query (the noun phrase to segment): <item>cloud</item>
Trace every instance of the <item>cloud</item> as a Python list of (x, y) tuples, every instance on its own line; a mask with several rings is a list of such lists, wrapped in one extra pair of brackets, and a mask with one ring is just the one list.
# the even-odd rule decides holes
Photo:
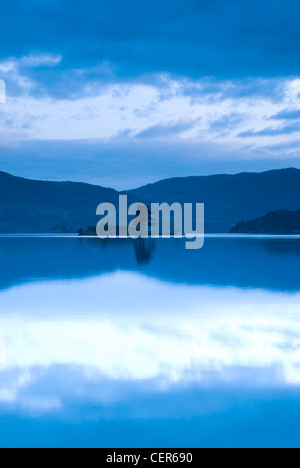
[[(0, 135), (2, 147), (0, 165), (12, 172), (20, 169), (20, 153), (27, 154), (31, 171), (44, 178), (73, 176), (86, 178), (84, 166), (93, 153), (93, 169), (98, 171), (102, 160), (104, 179), (119, 185), (121, 176), (108, 158), (122, 166), (130, 185), (140, 177), (158, 178), (168, 176), (167, 171), (177, 173), (221, 170), (228, 171), (245, 169), (245, 158), (258, 162), (258, 155), (265, 155), (264, 148), (273, 144), (274, 136), (278, 145), (287, 143), (296, 149), (299, 110), (295, 108), (293, 84), (298, 74), (300, 31), (298, 25), (299, 2), (291, 0), (273, 0), (271, 10), (267, 2), (253, 0), (249, 6), (247, 2), (213, 0), (209, 2), (189, 0), (142, 1), (138, 0), (67, 0), (27, 1), (25, 10), (22, 0), (2, 5), (0, 40), (6, 46), (0, 50), (0, 78), (6, 82), (7, 103), (0, 106), (1, 120)], [(73, 148), (76, 170), (71, 170), (69, 162), (64, 168), (51, 152), (56, 145), (60, 146), (59, 154), (64, 161), (70, 161), (61, 151), (64, 146), (68, 154)], [(268, 155), (270, 168), (288, 159), (277, 151), (276, 160)], [(151, 151), (155, 160), (160, 162), (156, 171), (149, 165)], [(43, 153), (30, 157), (29, 148), (43, 148)], [(187, 169), (178, 162), (179, 158), (188, 159)], [(90, 141), (96, 142), (97, 152), (91, 150)], [(8, 162), (4, 152), (16, 155)], [(270, 119), (283, 120), (271, 126)]]
[[(59, 180), (64, 179), (81, 180), (124, 189), (171, 176), (261, 170), (289, 166), (299, 166), (297, 144), (298, 122), (288, 121), (274, 127), (267, 127), (270, 117), (295, 108), (289, 93), (290, 80), (281, 81), (283, 96), (281, 100), (258, 94), (240, 97), (236, 91), (236, 97), (227, 95), (225, 89), (233, 90), (239, 84), (219, 81), (218, 86), (212, 77), (210, 91), (207, 95), (203, 90), (209, 88), (209, 79), (193, 81), (193, 93), (190, 80), (163, 75), (155, 78), (154, 83), (134, 81), (107, 83), (101, 87), (98, 82), (87, 79), (84, 71), (78, 72), (89, 90), (71, 98), (68, 93), (59, 97), (37, 94), (38, 83), (33, 81), (28, 92), (26, 87), (16, 95), (7, 94), (7, 104), (0, 106), (1, 125), (0, 130), (0, 165), (2, 170), (27, 177)], [(290, 143), (292, 158), (279, 148), (272, 156), (265, 148), (274, 144), (274, 135), (277, 144)], [(35, 63), (47, 63), (48, 71), (60, 67), (61, 62), (54, 56), (47, 59), (34, 59)], [(274, 78), (273, 88), (278, 87), (278, 80)], [(197, 88), (200, 94), (196, 98)]]
[(144, 130), (137, 134), (137, 138), (164, 138), (170, 136), (179, 135), (195, 127), (197, 120), (191, 120), (187, 118), (182, 118), (175, 122), (174, 121), (168, 122), (161, 122)]
[(300, 32), (298, 25), (300, 6), (298, 0), (272, 0), (272, 5), (267, 1), (252, 0), (251, 4), (243, 2), (214, 0), (210, 2), (187, 0), (155, 0), (144, 2), (137, 0), (104, 0), (100, 2), (93, 0), (68, 0), (40, 2), (27, 0), (25, 10), (23, 0), (17, 0), (1, 7), (2, 24), (0, 35), (0, 43), (5, 44), (0, 56), (22, 56), (33, 50), (43, 53), (59, 54), (64, 56), (64, 69), (86, 68), (106, 61), (113, 64), (119, 77), (165, 72), (196, 78), (207, 76), (223, 78), (245, 78), (251, 76), (289, 76), (298, 74)]
[(36, 93), (40, 86), (37, 74), (38, 70), (40, 72), (45, 69), (49, 71), (49, 68), (55, 67), (60, 64), (62, 58), (58, 55), (46, 54), (38, 54), (31, 53), (31, 54), (23, 56), (19, 58), (11, 57), (0, 61), (0, 73), (1, 77), (6, 83), (6, 87), (8, 88), (8, 92), (11, 96), (29, 95), (33, 95)]
[(210, 124), (210, 129), (219, 133), (224, 136), (230, 133), (232, 129), (238, 128), (240, 124), (248, 119), (248, 116), (244, 114), (235, 113), (231, 113), (231, 114), (224, 115)]
[(31, 53), (30, 55), (21, 57), (19, 61), (19, 65), (22, 67), (28, 67), (37, 68), (42, 66), (49, 67), (55, 66), (61, 62), (62, 58), (60, 55), (44, 54), (33, 54)]
[[(2, 131), (6, 132), (27, 130), (27, 138), (32, 139), (66, 139), (70, 140), (91, 139), (106, 139), (121, 135), (133, 138), (159, 139), (177, 135), (186, 138), (209, 140), (216, 137), (223, 138), (225, 142), (233, 142), (238, 140), (237, 135), (249, 135), (250, 131), (259, 132), (269, 117), (278, 113), (285, 109), (290, 98), (287, 91), (289, 81), (281, 82), (283, 97), (279, 100), (259, 94), (240, 97), (238, 93), (226, 94), (225, 89), (233, 90), (238, 84), (220, 81), (216, 88), (214, 78), (208, 95), (203, 90), (210, 86), (208, 80), (199, 80), (192, 85), (190, 81), (165, 75), (155, 79), (154, 83), (134, 81), (106, 83), (90, 80), (87, 71), (77, 71), (83, 88), (79, 94), (78, 79), (61, 81), (57, 88), (57, 96), (49, 96), (43, 93), (39, 83), (18, 73), (12, 75), (19, 93), (11, 94), (11, 83), (7, 82), (7, 104), (0, 109), (2, 116)], [(54, 55), (48, 62), (55, 64), (49, 68), (55, 70), (60, 61)], [(278, 80), (274, 79), (273, 87), (278, 86)]]
[(285, 109), (277, 114), (270, 117), (270, 119), (277, 120), (300, 120), (300, 109), (295, 109), (291, 110), (289, 109)]
[(288, 125), (284, 125), (276, 128), (268, 128), (258, 131), (252, 131), (252, 130), (240, 133), (239, 136), (242, 137), (259, 137), (272, 136), (289, 135), (300, 132), (300, 122), (296, 122), (296, 123)]

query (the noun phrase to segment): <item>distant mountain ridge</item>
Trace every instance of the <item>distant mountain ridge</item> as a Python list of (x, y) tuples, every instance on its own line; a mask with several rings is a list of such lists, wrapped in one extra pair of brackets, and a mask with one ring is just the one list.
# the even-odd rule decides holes
[[(129, 195), (129, 202), (138, 201), (147, 203), (156, 202), (205, 203), (205, 222), (206, 232), (229, 232), (240, 220), (249, 221), (262, 217), (273, 211), (284, 210), (295, 211), (300, 209), (300, 170), (291, 168), (260, 173), (245, 173), (234, 175), (199, 176), (169, 179), (125, 192)], [(118, 206), (119, 192), (113, 189), (83, 183), (69, 182), (50, 182), (25, 179), (0, 172), (0, 233), (47, 233), (56, 231), (75, 232), (80, 228), (86, 229), (97, 224), (96, 207), (103, 202), (110, 202)]]
[(274, 170), (261, 173), (243, 173), (235, 175), (217, 175), (168, 179), (130, 191), (136, 198), (140, 198), (149, 202), (188, 203), (205, 202), (205, 226), (206, 232), (227, 233), (240, 220), (248, 221), (265, 215), (269, 212), (284, 209), (294, 211), (300, 209), (300, 170), (291, 168), (290, 169)]
[(82, 183), (66, 182), (51, 182), (30, 180), (12, 176), (6, 173), (0, 172), (0, 233), (47, 233), (56, 231), (76, 232), (81, 226), (87, 227), (96, 223), (96, 208), (100, 202), (110, 202), (117, 203), (119, 194), (115, 190)]

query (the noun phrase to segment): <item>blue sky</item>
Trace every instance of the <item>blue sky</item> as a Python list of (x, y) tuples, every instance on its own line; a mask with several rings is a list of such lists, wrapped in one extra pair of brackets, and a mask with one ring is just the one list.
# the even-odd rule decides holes
[(300, 115), (300, 86), (299, 73), (300, 53), (299, 2), (292, 0), (239, 1), (235, 0), (102, 0), (17, 0), (1, 4), (0, 55), (0, 78), (6, 82), (7, 103), (0, 105), (0, 170), (27, 177), (57, 180), (79, 180), (121, 188), (132, 187), (163, 178), (173, 176), (222, 172), (258, 171), (289, 166), (299, 167)]

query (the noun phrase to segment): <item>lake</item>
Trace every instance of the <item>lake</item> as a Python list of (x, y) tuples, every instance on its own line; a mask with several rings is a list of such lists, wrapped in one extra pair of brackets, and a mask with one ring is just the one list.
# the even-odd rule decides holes
[(183, 239), (144, 240), (80, 238), (69, 236), (0, 236), (0, 447), (166, 447), (170, 448), (203, 447), (300, 447), (300, 238), (236, 237), (207, 237), (203, 249), (196, 251), (185, 251)]

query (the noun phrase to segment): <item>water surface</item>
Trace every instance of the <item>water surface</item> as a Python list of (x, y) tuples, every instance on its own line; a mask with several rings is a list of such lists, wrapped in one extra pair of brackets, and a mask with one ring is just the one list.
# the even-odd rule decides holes
[(66, 446), (129, 447), (300, 446), (298, 419), (300, 415), (300, 283), (299, 276), (300, 242), (299, 238), (208, 238), (202, 251), (186, 251), (182, 240), (107, 240), (67, 237), (0, 237), (1, 270), (0, 275), (0, 446)]

